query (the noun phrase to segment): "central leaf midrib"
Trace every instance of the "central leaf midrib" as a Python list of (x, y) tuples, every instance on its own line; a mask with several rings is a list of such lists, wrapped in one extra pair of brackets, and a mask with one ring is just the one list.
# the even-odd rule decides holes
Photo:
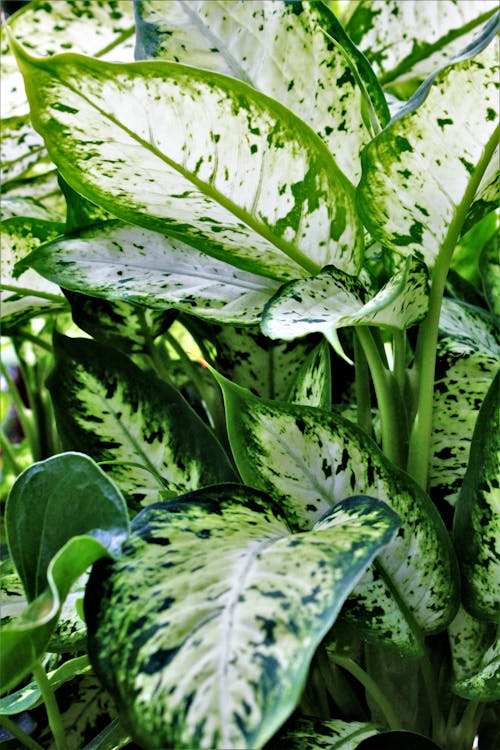
[(86, 102), (90, 107), (94, 109), (104, 118), (108, 120), (124, 132), (134, 141), (165, 163), (168, 167), (177, 172), (187, 181), (192, 183), (204, 196), (219, 204), (229, 212), (242, 221), (250, 228), (300, 266), (312, 274), (316, 273), (321, 269), (318, 265), (306, 256), (295, 246), (278, 237), (268, 229), (266, 225), (256, 220), (244, 209), (238, 206), (231, 200), (214, 188), (209, 186), (190, 172), (133, 131), (82, 93), (67, 82), (59, 78), (60, 83)]

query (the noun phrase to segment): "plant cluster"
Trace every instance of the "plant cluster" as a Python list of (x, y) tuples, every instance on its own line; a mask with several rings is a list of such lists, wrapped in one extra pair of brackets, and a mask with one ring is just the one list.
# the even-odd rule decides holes
[(499, 553), (498, 208), (498, 14), (495, 1), (366, 0), (324, 3), (319, 0), (33, 0), (11, 16), (2, 28), (2, 361), (3, 539), (0, 721), (7, 747), (70, 749), (309, 750), (405, 747), (492, 750), (500, 743)]

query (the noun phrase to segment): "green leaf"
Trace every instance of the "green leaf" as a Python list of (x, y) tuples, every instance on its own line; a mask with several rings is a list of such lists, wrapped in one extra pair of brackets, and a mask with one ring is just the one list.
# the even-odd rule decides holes
[(356, 184), (361, 174), (359, 153), (371, 136), (363, 117), (363, 97), (352, 69), (353, 63), (372, 99), (378, 116), (384, 125), (389, 117), (383, 92), (370, 66), (352, 43), (332, 13), (320, 2), (301, 3), (278, 0), (271, 3), (260, 0), (236, 4), (231, 0), (215, 3), (211, 0), (194, 3), (174, 0), (167, 3), (162, 0), (137, 0), (137, 59), (165, 59), (219, 72), (241, 80), (280, 102), (312, 127), (334, 155), (340, 168)]
[[(461, 59), (429, 80), (393, 121), (363, 151), (363, 175), (357, 194), (358, 208), (367, 228), (374, 238), (397, 254), (421, 253), (430, 267), (440, 253), (447, 257), (451, 255), (476, 191), (492, 157), (498, 138), (495, 128), (497, 117), (496, 67), (497, 61), (496, 45), (492, 43), (473, 59)], [(479, 40), (471, 54), (491, 37), (494, 30)], [(464, 131), (464, 119), (468, 125)]]
[(322, 340), (305, 359), (293, 382), (292, 387), (287, 400), (292, 403), (313, 406), (327, 410), (331, 409), (332, 395), (332, 388), (330, 354), (329, 346), (326, 341)]
[(267, 492), (278, 499), (292, 527), (306, 530), (337, 501), (351, 493), (366, 494), (386, 502), (402, 519), (403, 530), (387, 551), (381, 554), (377, 561), (385, 577), (423, 631), (428, 633), (435, 632), (445, 627), (454, 615), (457, 604), (457, 578), (456, 563), (446, 530), (432, 502), (410, 477), (393, 466), (364, 432), (338, 414), (326, 412), (311, 407), (291, 405), (256, 398), (249, 392), (214, 373), (224, 393), (229, 438), (235, 461), (244, 482)]
[(28, 179), (41, 174), (45, 174), (53, 168), (44, 145), (43, 139), (33, 130), (28, 115), (21, 117), (10, 118), (1, 120), (1, 141), (0, 174), (2, 182), (2, 193), (10, 182), (21, 179)]
[(352, 325), (371, 325), (386, 326), (402, 329), (411, 327), (426, 315), (428, 303), (428, 276), (425, 265), (416, 258), (408, 258), (403, 268), (389, 280), (377, 294), (370, 299), (363, 285), (357, 277), (351, 276), (332, 266), (327, 267), (315, 276), (283, 284), (266, 306), (261, 325), (264, 333), (271, 338), (291, 340), (313, 332), (322, 332), (336, 347), (336, 329)]
[(451, 265), (452, 270), (475, 286), (479, 291), (482, 287), (479, 263), (485, 248), (489, 243), (498, 247), (498, 237), (495, 237), (500, 227), (500, 218), (493, 210), (477, 222), (461, 238), (453, 254)]
[(44, 652), (56, 624), (62, 605), (74, 583), (92, 563), (103, 556), (112, 557), (128, 533), (129, 523), (124, 500), (118, 490), (88, 456), (74, 453), (55, 456), (33, 465), (19, 476), (10, 493), (6, 509), (6, 527), (9, 550), (22, 581), (30, 604), (20, 616), (1, 629), (0, 669), (2, 676), (2, 692), (15, 686), (30, 670), (32, 665)]
[(434, 391), (432, 449), (430, 476), (430, 486), (433, 499), (437, 502), (445, 501), (454, 507), (467, 469), (471, 440), (479, 409), (498, 368), (500, 348), (496, 338), (495, 321), (482, 310), (445, 298), (443, 302), (440, 319), (440, 337), (437, 350), (437, 361)]
[(363, 739), (378, 733), (376, 727), (368, 723), (354, 721), (349, 722), (336, 719), (330, 720), (318, 720), (317, 718), (301, 717), (290, 720), (267, 746), (265, 750), (355, 750)]
[[(34, 680), (12, 694), (0, 699), (0, 714), (12, 715), (27, 710), (32, 709), (43, 703), (43, 699), (38, 685)], [(54, 690), (73, 678), (77, 675), (86, 673), (91, 670), (87, 656), (81, 656), (69, 660), (56, 669), (48, 672), (47, 676), (50, 684)]]
[(484, 174), (467, 214), (462, 229), (462, 234), (467, 232), (479, 221), (487, 215), (497, 210), (500, 202), (500, 174), (498, 168), (498, 164), (500, 157), (500, 150), (498, 146), (494, 153), (490, 163)]
[[(18, 45), (15, 52), (26, 79), (33, 125), (43, 136), (51, 156), (67, 182), (80, 194), (124, 220), (178, 238), (210, 255), (246, 270), (282, 280), (316, 271), (330, 262), (354, 274), (361, 263), (363, 236), (355, 208), (352, 187), (319, 137), (290, 111), (241, 82), (215, 73), (168, 62), (109, 64), (76, 55), (63, 55), (44, 60), (32, 58)], [(130, 107), (131, 98), (140, 100), (141, 108)]]
[(4, 198), (1, 203), (1, 243), (2, 247), (1, 260), (1, 311), (2, 323), (10, 324), (16, 317), (37, 314), (42, 307), (48, 310), (59, 309), (66, 307), (63, 297), (58, 287), (44, 279), (35, 272), (29, 269), (19, 274), (15, 270), (15, 264), (22, 260), (37, 246), (60, 233), (64, 226), (60, 217), (30, 198)]
[(10, 555), (21, 578), (28, 600), (32, 601), (46, 589), (48, 567), (55, 554), (72, 537), (94, 531), (96, 538), (106, 544), (109, 551), (118, 549), (128, 531), (128, 519), (126, 507), (121, 493), (89, 457), (79, 453), (66, 453), (35, 463), (19, 476), (11, 490), (6, 507), (5, 520)]
[[(90, 658), (100, 678), (115, 697), (136, 741), (150, 748), (222, 747), (228, 749), (261, 748), (296, 707), (315, 648), (333, 623), (347, 593), (380, 549), (392, 539), (400, 522), (387, 506), (370, 498), (353, 497), (334, 506), (309, 534), (291, 534), (272, 500), (260, 491), (237, 485), (224, 485), (201, 490), (148, 508), (133, 520), (133, 532), (120, 560), (109, 566), (96, 566), (90, 580), (86, 602)], [(117, 644), (117, 627), (122, 635)]]
[(122, 354), (106, 345), (84, 339), (74, 339), (56, 335), (54, 340), (55, 366), (47, 382), (52, 398), (58, 427), (63, 445), (68, 449), (79, 448), (107, 467), (107, 472), (134, 506), (156, 502), (165, 493), (170, 496), (202, 486), (235, 479), (235, 475), (223, 450), (210, 429), (188, 405), (177, 390), (151, 373), (142, 371)]
[(100, 342), (109, 344), (127, 354), (150, 353), (154, 339), (166, 332), (176, 316), (175, 311), (149, 309), (125, 302), (119, 301), (110, 301), (73, 292), (65, 290), (65, 295), (70, 303), (73, 320), (78, 327)]
[(278, 281), (237, 269), (228, 263), (212, 258), (179, 240), (148, 230), (114, 221), (86, 229), (71, 236), (67, 235), (45, 245), (25, 261), (46, 278), (68, 289), (112, 300), (132, 302), (158, 309), (175, 308), (203, 318), (226, 323), (250, 324), (258, 322), (265, 304), (280, 286)]
[(495, 623), (476, 620), (461, 607), (456, 617), (450, 625), (448, 629), (453, 668), (453, 677), (452, 688), (458, 695), (469, 700), (489, 701), (499, 699), (500, 655), (496, 634), (497, 628)]
[(500, 491), (498, 478), (500, 470), (500, 374), (497, 373), (480, 409), (471, 445), (469, 462), (455, 511), (453, 532), (462, 575), (463, 602), (466, 609), (476, 618), (497, 620), (500, 613), (500, 541), (498, 532), (500, 527)]
[(2, 200), (5, 198), (27, 198), (38, 201), (48, 210), (57, 213), (60, 217), (64, 216), (66, 208), (63, 194), (59, 187), (56, 170), (54, 169), (44, 174), (19, 181), (11, 182), (1, 190)]
[(500, 230), (497, 231), (484, 246), (479, 257), (479, 270), (482, 280), (485, 294), (488, 301), (491, 312), (498, 319), (500, 319), (500, 263), (497, 250), (500, 245)]
[(367, 56), (385, 83), (398, 78), (416, 77), (424, 78), (459, 52), (469, 43), (471, 36), (477, 33), (477, 29), (499, 7), (494, 0), (484, 0), (479, 3), (475, 0), (462, 0), (458, 3), (436, 3), (417, 0), (360, 0), (346, 25), (346, 31)]

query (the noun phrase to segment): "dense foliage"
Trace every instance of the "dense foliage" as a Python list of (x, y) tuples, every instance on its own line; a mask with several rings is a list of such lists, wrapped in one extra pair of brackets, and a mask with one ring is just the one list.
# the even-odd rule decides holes
[(0, 722), (6, 747), (100, 750), (147, 748), (303, 750), (408, 747), (450, 750), (493, 749), (500, 740), (500, 655), (498, 642), (500, 563), (498, 320), (498, 15), (495, 1), (366, 0), (324, 3), (318, 0), (32, 0), (2, 27), (2, 358), (3, 540)]

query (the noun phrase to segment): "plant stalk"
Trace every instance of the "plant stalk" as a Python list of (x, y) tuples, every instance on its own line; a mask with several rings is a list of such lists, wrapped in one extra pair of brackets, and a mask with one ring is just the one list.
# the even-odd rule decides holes
[(63, 722), (55, 696), (54, 692), (41, 662), (37, 661), (33, 667), (33, 675), (38, 685), (45, 704), (49, 725), (52, 732), (57, 750), (68, 750)]
[(382, 712), (390, 729), (401, 729), (400, 723), (394, 708), (391, 703), (380, 689), (377, 684), (368, 673), (363, 670), (356, 662), (349, 658), (330, 653), (329, 657), (333, 662), (347, 671), (355, 677), (370, 695), (377, 704)]
[(11, 718), (5, 715), (0, 715), (0, 723), (6, 730), (29, 750), (44, 750), (42, 746), (21, 729)]

